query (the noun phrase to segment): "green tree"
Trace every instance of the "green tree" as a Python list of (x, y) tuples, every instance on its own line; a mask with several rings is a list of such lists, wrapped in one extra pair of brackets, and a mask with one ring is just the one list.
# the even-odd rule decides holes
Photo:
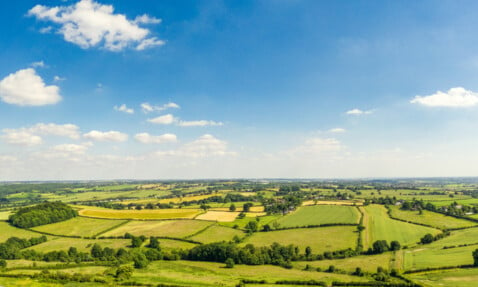
[(229, 268), (233, 268), (235, 263), (233, 259), (231, 258), (227, 258), (225, 262), (226, 266), (224, 267)]
[(428, 244), (434, 241), (434, 238), (432, 234), (429, 233), (427, 234), (420, 239), (420, 242), (423, 244)]
[(115, 277), (118, 280), (126, 280), (130, 278), (131, 277), (133, 273), (133, 269), (131, 266), (125, 265), (126, 266), (121, 266), (116, 270)]
[(237, 209), (236, 208), (235, 204), (231, 204), (229, 208), (229, 211), (233, 212)]
[(133, 248), (140, 247), (141, 247), (141, 246), (143, 242), (140, 237), (133, 236), (131, 239), (131, 245)]
[(305, 255), (308, 260), (310, 258), (312, 254), (312, 250), (310, 246), (307, 246), (305, 249)]
[(395, 251), (400, 250), (401, 246), (399, 242), (395, 240), (396, 241), (392, 241), (390, 244), (390, 249), (391, 251)]
[(0, 268), (6, 268), (7, 266), (7, 261), (3, 259), (0, 259)]
[(158, 238), (156, 237), (151, 236), (150, 239), (149, 245), (148, 246), (149, 248), (160, 249), (160, 244)]
[(251, 207), (253, 206), (253, 204), (248, 202), (249, 203), (244, 203), (243, 208), (243, 212), (249, 212)]
[(252, 220), (248, 222), (245, 227), (246, 230), (251, 233), (256, 232), (257, 232), (258, 228), (258, 224), (257, 221), (253, 220)]
[(478, 266), (478, 249), (477, 249), (475, 250), (474, 250), (472, 254), (474, 261), (474, 266)]

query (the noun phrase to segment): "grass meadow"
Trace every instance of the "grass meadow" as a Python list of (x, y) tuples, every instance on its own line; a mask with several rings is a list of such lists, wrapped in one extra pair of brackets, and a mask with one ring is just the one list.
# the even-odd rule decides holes
[(113, 220), (101, 219), (82, 217), (76, 217), (66, 221), (45, 225), (39, 226), (32, 229), (34, 230), (53, 234), (71, 236), (75, 236), (90, 237), (94, 236), (102, 232), (111, 229), (128, 221), (124, 220)]
[(396, 206), (390, 207), (392, 212), (392, 216), (396, 217), (400, 219), (408, 221), (427, 225), (442, 229), (450, 229), (468, 227), (472, 226), (476, 226), (477, 224), (473, 222), (444, 215), (439, 213), (422, 210), (422, 215), (417, 211), (408, 211), (402, 210)]
[(358, 224), (360, 218), (360, 214), (356, 208), (351, 206), (327, 205), (318, 205), (314, 206), (307, 206), (301, 207), (296, 211), (277, 220), (281, 227), (301, 227), (309, 225), (332, 224), (339, 223)]

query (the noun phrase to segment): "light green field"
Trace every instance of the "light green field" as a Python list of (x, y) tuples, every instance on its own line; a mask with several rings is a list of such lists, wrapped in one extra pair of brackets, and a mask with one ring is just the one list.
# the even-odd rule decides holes
[(231, 269), (224, 268), (224, 264), (219, 263), (180, 261), (163, 261), (151, 263), (146, 269), (135, 271), (131, 280), (145, 284), (156, 284), (160, 283), (167, 284), (175, 284), (183, 286), (236, 286), (240, 279), (245, 279), (264, 280), (272, 282), (279, 280), (317, 280), (331, 282), (335, 280), (344, 282), (357, 281), (362, 282), (368, 280), (365, 278), (339, 274), (318, 272), (311, 272), (292, 269), (288, 270), (280, 267), (267, 265), (257, 266), (237, 265)]
[(213, 225), (208, 228), (204, 231), (190, 238), (191, 239), (203, 243), (209, 243), (223, 241), (231, 241), (237, 235), (240, 239), (246, 235), (242, 231), (230, 228), (217, 225)]
[(468, 246), (466, 247), (455, 248), (447, 249), (433, 249), (425, 247), (412, 250), (404, 250), (404, 266), (406, 270), (415, 269), (419, 269), (431, 267), (454, 266), (468, 264), (473, 264), (473, 260), (472, 253), (478, 246)]
[(436, 234), (441, 232), (437, 229), (407, 223), (392, 219), (388, 216), (386, 208), (380, 205), (370, 205), (363, 208), (367, 214), (364, 221), (364, 224), (366, 228), (363, 233), (367, 240), (364, 240), (364, 247), (367, 248), (371, 246), (376, 240), (384, 240), (391, 241), (396, 240), (401, 243), (402, 246), (407, 245), (412, 245), (416, 243), (427, 233)]
[(311, 225), (329, 224), (338, 223), (345, 223), (358, 224), (360, 217), (360, 215), (356, 207), (335, 205), (318, 205), (314, 206), (307, 206), (299, 208), (298, 210), (277, 220), (281, 227), (301, 227)]
[(283, 230), (268, 232), (258, 232), (245, 239), (242, 245), (250, 243), (256, 246), (268, 246), (275, 242), (285, 245), (293, 244), (299, 246), (302, 253), (308, 245), (311, 247), (314, 254), (319, 254), (328, 251), (332, 251), (341, 250), (349, 248), (355, 249), (358, 235), (354, 226), (335, 226), (331, 227), (307, 228)]
[(90, 237), (95, 235), (126, 222), (126, 220), (114, 220), (100, 219), (81, 217), (76, 217), (69, 220), (52, 224), (40, 226), (33, 228), (35, 230), (48, 233), (60, 235), (75, 236)]
[(150, 236), (160, 236), (178, 238), (183, 238), (194, 234), (213, 224), (211, 222), (195, 220), (167, 220), (165, 221), (132, 221), (117, 228), (103, 234), (102, 236), (108, 237), (109, 236), (121, 236), (127, 233), (137, 236), (141, 235)]
[(58, 262), (54, 262), (36, 261), (26, 260), (20, 259), (16, 259), (18, 260), (7, 260), (7, 267), (10, 268), (29, 267), (36, 266), (40, 267), (47, 266), (54, 266), (58, 264)]
[(89, 251), (92, 245), (96, 243), (100, 244), (103, 247), (117, 248), (126, 247), (131, 244), (131, 240), (125, 239), (109, 239), (97, 240), (73, 238), (69, 238), (57, 237), (59, 238), (54, 238), (38, 245), (26, 248), (42, 252), (48, 252), (58, 250), (63, 250), (67, 251), (71, 247), (76, 247), (80, 251)]
[(464, 244), (478, 244), (478, 228), (470, 228), (467, 229), (452, 231), (450, 236), (445, 237), (428, 245), (430, 248), (434, 248), (439, 249), (445, 246), (456, 246)]
[(464, 199), (462, 198), (450, 198), (446, 200), (434, 200), (436, 201), (431, 200), (430, 202), (436, 206), (440, 207), (441, 206), (446, 206), (456, 202), (459, 204), (471, 205), (472, 204), (478, 204), (478, 198), (470, 198), (468, 195), (468, 197)]
[(388, 252), (381, 254), (377, 255), (363, 256), (352, 257), (343, 259), (325, 260), (313, 261), (306, 261), (298, 262), (294, 263), (294, 267), (303, 270), (307, 264), (315, 268), (319, 267), (323, 270), (327, 269), (330, 265), (334, 265), (337, 269), (348, 271), (346, 272), (351, 272), (355, 271), (356, 267), (360, 267), (363, 271), (372, 273), (376, 272), (378, 266), (389, 270), (396, 267), (393, 264), (394, 253)]
[[(220, 225), (229, 227), (233, 227), (237, 224), (238, 228), (243, 229), (249, 221), (257, 219), (250, 217), (247, 216), (241, 219), (237, 219), (232, 222), (219, 222)], [(264, 216), (258, 217), (259, 219), (259, 225), (262, 226), (266, 224), (270, 224), (275, 220), (281, 217), (277, 215), (271, 215), (269, 216)]]
[(9, 216), (10, 214), (11, 216), (11, 212), (9, 211), (0, 211), (0, 221), (3, 220), (3, 221), (8, 220)]
[(418, 211), (405, 211), (396, 206), (392, 206), (391, 208), (393, 216), (403, 220), (424, 224), (436, 227), (442, 229), (449, 229), (466, 227), (473, 226), (478, 225), (473, 222), (444, 215), (439, 213), (423, 210), (421, 215)]
[(0, 243), (5, 241), (9, 238), (12, 237), (16, 237), (28, 239), (30, 238), (43, 236), (42, 235), (42, 234), (14, 227), (10, 225), (6, 222), (0, 222)]
[(442, 270), (430, 272), (422, 273), (412, 274), (405, 276), (421, 284), (425, 287), (440, 287), (444, 286), (463, 287), (476, 287), (478, 280), (478, 269), (474, 268), (469, 269), (460, 269)]
[(197, 246), (197, 244), (181, 241), (177, 240), (167, 239), (159, 239), (161, 249), (163, 250), (170, 249), (190, 249), (196, 246)]
[[(28, 278), (14, 278), (0, 277), (0, 286), (17, 287), (61, 287), (63, 286), (72, 287), (81, 286), (77, 284), (72, 285), (70, 284), (51, 283), (41, 282)], [(102, 286), (99, 284), (94, 287), (98, 286)], [(90, 285), (87, 287), (93, 286), (95, 285)]]

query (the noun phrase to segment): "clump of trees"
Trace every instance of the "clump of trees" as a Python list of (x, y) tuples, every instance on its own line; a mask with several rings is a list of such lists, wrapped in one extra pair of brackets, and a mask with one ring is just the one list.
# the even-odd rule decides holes
[(45, 202), (33, 206), (20, 208), (17, 212), (9, 217), (9, 222), (13, 225), (22, 228), (29, 228), (37, 226), (42, 225), (58, 222), (70, 219), (78, 215), (76, 211), (67, 205), (61, 202)]
[(396, 251), (401, 249), (401, 244), (397, 241), (390, 241), (390, 246), (386, 240), (378, 240), (373, 243), (372, 248), (368, 248), (367, 254), (380, 254), (389, 251)]

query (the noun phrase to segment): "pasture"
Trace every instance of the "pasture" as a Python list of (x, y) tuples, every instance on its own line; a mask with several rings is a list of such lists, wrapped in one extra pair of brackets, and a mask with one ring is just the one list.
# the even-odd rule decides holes
[(358, 235), (354, 226), (334, 226), (330, 227), (308, 228), (282, 230), (267, 232), (258, 232), (245, 239), (242, 245), (248, 244), (252, 244), (256, 246), (268, 246), (275, 242), (283, 245), (287, 245), (291, 244), (299, 246), (302, 253), (308, 245), (311, 247), (313, 253), (318, 254), (328, 251), (333, 251), (346, 249), (348, 248), (355, 249)]
[(0, 243), (5, 241), (9, 238), (12, 237), (16, 237), (28, 239), (30, 238), (43, 236), (41, 234), (27, 230), (14, 227), (10, 225), (6, 222), (0, 221)]
[(425, 234), (430, 233), (434, 235), (440, 233), (438, 229), (412, 224), (391, 219), (388, 215), (385, 207), (380, 205), (370, 205), (362, 207), (367, 216), (364, 219), (364, 223), (365, 229), (363, 233), (368, 233), (364, 236), (368, 239), (364, 241), (364, 247), (367, 248), (371, 246), (371, 244), (377, 240), (386, 240), (390, 242), (394, 240), (398, 241), (402, 246), (407, 245), (413, 245), (419, 242), (420, 238), (424, 236)]
[(411, 274), (407, 276), (418, 283), (422, 284), (426, 287), (439, 287), (443, 286), (464, 287), (476, 287), (476, 283), (478, 282), (478, 269), (474, 268), (469, 269), (459, 269), (443, 270), (420, 273)]
[(93, 207), (91, 208), (84, 208), (79, 211), (80, 216), (97, 218), (110, 219), (137, 219), (139, 220), (143, 219), (147, 220), (164, 219), (193, 218), (197, 215), (202, 211), (198, 209), (164, 209), (142, 210), (118, 210), (99, 208)]
[(310, 225), (333, 224), (341, 223), (352, 224), (358, 224), (360, 218), (360, 214), (356, 208), (351, 206), (329, 205), (318, 205), (314, 206), (309, 206), (301, 207), (296, 211), (278, 219), (277, 222), (282, 227), (288, 228), (289, 227), (301, 227)]
[(231, 269), (224, 268), (224, 264), (207, 262), (175, 261), (163, 261), (161, 262), (153, 262), (145, 269), (135, 271), (132, 278), (136, 282), (144, 284), (152, 284), (157, 285), (158, 283), (185, 286), (224, 286), (233, 287), (243, 278), (258, 280), (265, 280), (269, 282), (275, 282), (279, 280), (318, 280), (330, 283), (333, 281), (354, 282), (362, 282), (369, 281), (364, 277), (358, 277), (341, 274), (317, 272), (311, 272), (294, 269), (286, 269), (276, 266), (265, 265), (259, 266), (237, 265)]
[(8, 220), (9, 216), (12, 213), (9, 211), (0, 211), (0, 221), (3, 221)]
[(189, 238), (190, 239), (203, 243), (209, 243), (221, 241), (231, 241), (236, 236), (240, 238), (245, 236), (244, 232), (231, 228), (221, 226), (217, 225), (213, 225), (198, 234), (194, 236)]
[(393, 260), (394, 258), (393, 253), (389, 252), (384, 254), (365, 256), (360, 256), (342, 259), (323, 260), (315, 261), (299, 262), (294, 264), (294, 267), (300, 269), (300, 270), (304, 269), (307, 264), (315, 268), (319, 267), (322, 270), (326, 270), (330, 265), (334, 265), (338, 269), (347, 271), (348, 272), (353, 272), (359, 266), (363, 271), (368, 272), (376, 272), (377, 267), (382, 267), (386, 269), (390, 270), (395, 267), (393, 264)]
[(212, 224), (211, 222), (195, 220), (166, 220), (162, 221), (131, 221), (117, 228), (107, 232), (102, 235), (106, 237), (113, 236), (123, 236), (126, 232), (136, 236), (144, 235), (145, 236), (154, 236), (178, 238), (183, 238), (194, 234), (206, 228)]
[(478, 247), (476, 246), (469, 246), (456, 248), (444, 249), (427, 248), (426, 246), (420, 247), (413, 250), (403, 250), (404, 254), (404, 267), (406, 270), (415, 269), (421, 269), (431, 267), (455, 266), (469, 264), (473, 264), (472, 252)]
[(421, 215), (418, 211), (412, 211), (402, 210), (396, 206), (391, 206), (391, 211), (392, 216), (404, 220), (408, 221), (427, 225), (442, 229), (450, 229), (468, 227), (472, 226), (476, 226), (478, 224), (473, 222), (448, 216), (439, 213), (423, 210)]
[(82, 217), (76, 217), (66, 221), (40, 226), (33, 228), (34, 230), (51, 234), (59, 235), (72, 236), (91, 237), (125, 223), (127, 220), (113, 220), (101, 219)]
[(76, 247), (80, 251), (89, 252), (93, 244), (97, 243), (104, 247), (117, 248), (126, 247), (131, 244), (131, 240), (125, 239), (106, 239), (98, 240), (90, 239), (70, 238), (59, 237), (55, 238), (52, 238), (45, 242), (28, 248), (29, 249), (41, 252), (48, 252), (52, 251), (61, 250), (67, 251), (71, 247)]

